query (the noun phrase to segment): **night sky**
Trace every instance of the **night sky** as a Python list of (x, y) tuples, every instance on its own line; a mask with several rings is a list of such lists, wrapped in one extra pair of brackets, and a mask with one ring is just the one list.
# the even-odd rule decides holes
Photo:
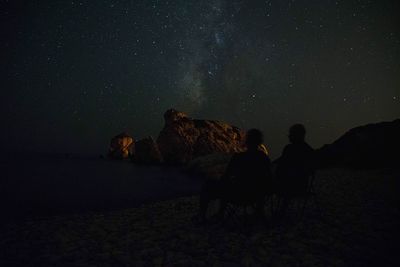
[(157, 136), (163, 125), (163, 112), (172, 107), (186, 112), (192, 117), (222, 120), (246, 129), (255, 127), (264, 130), (265, 139), (273, 157), (278, 156), (287, 140), (287, 129), (292, 123), (303, 122), (308, 130), (308, 141), (314, 148), (332, 142), (350, 128), (368, 123), (391, 120), (400, 117), (400, 61), (399, 1), (342, 0), (264, 1), (225, 0), (207, 1), (193, 0), (164, 1), (64, 1), (9, 1), (1, 2), (1, 87), (0, 118), (2, 122), (1, 145), (4, 149), (49, 152), (105, 153), (111, 137), (125, 130), (138, 139), (149, 135)]

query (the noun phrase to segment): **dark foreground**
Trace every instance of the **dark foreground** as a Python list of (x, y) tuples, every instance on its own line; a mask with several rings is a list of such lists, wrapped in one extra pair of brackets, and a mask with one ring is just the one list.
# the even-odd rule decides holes
[(116, 161), (94, 158), (37, 157), (31, 158), (24, 158), (0, 161), (1, 176), (0, 181), (0, 208), (4, 218), (13, 219), (21, 219), (44, 216), (89, 212), (96, 211), (100, 212), (133, 207), (145, 203), (191, 195), (198, 193), (201, 187), (202, 181), (193, 177), (189, 177), (178, 168), (162, 166), (154, 166), (136, 165), (129, 162)]
[(289, 220), (284, 224), (272, 226), (268, 223), (244, 229), (231, 229), (217, 223), (204, 226), (196, 226), (190, 221), (197, 208), (197, 197), (188, 197), (155, 203), (118, 211), (102, 212), (57, 216), (3, 224), (0, 230), (0, 266), (200, 266), (399, 266), (400, 261), (396, 245), (399, 239), (399, 205), (397, 201), (399, 192), (399, 170), (385, 169), (368, 171), (333, 169), (320, 171), (317, 176), (316, 187), (323, 212), (323, 217), (319, 217), (313, 205), (308, 206), (303, 222), (295, 223), (295, 211), (291, 210)]

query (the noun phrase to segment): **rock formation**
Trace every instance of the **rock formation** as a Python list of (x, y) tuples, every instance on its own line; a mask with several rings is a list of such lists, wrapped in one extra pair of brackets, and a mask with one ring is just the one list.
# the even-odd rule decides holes
[(112, 138), (109, 148), (108, 156), (111, 158), (116, 159), (125, 159), (133, 156), (134, 150), (135, 145), (134, 140), (129, 134), (125, 133), (122, 133)]
[(191, 119), (185, 113), (170, 109), (164, 115), (165, 123), (164, 127), (160, 133), (157, 142), (165, 161), (169, 163), (186, 163), (197, 157), (215, 153), (230, 153), (239, 152), (244, 150), (244, 145), (245, 132), (234, 126), (219, 121)]
[(400, 163), (400, 158), (398, 154), (400, 150), (400, 119), (390, 122), (384, 122), (357, 127), (350, 130), (341, 137), (331, 144), (325, 145), (317, 151), (317, 157), (320, 161), (320, 165), (324, 166), (337, 165), (342, 165), (358, 167), (377, 167), (387, 165), (395, 165)]
[(161, 154), (157, 144), (152, 137), (147, 137), (136, 142), (135, 145), (135, 154), (134, 161), (138, 163), (143, 163), (150, 164), (159, 163), (163, 162), (163, 158)]

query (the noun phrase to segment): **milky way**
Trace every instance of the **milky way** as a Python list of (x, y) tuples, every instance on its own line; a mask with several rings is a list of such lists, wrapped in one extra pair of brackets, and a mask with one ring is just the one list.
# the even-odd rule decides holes
[(277, 156), (287, 140), (287, 129), (292, 123), (303, 122), (308, 129), (309, 143), (316, 147), (334, 140), (350, 128), (367, 123), (393, 119), (400, 116), (399, 63), (400, 56), (399, 9), (398, 1), (349, 0), (345, 1), (237, 1), (196, 1), (30, 1), (26, 3), (11, 1), (2, 4), (2, 18), (1, 69), (3, 80), (0, 117), (8, 129), (2, 132), (2, 146), (8, 149), (101, 153), (105, 150), (110, 137), (125, 130), (138, 139), (150, 134), (156, 137), (163, 124), (162, 113), (172, 107), (188, 112), (190, 116), (222, 120), (246, 129), (254, 127), (262, 129), (273, 156)]

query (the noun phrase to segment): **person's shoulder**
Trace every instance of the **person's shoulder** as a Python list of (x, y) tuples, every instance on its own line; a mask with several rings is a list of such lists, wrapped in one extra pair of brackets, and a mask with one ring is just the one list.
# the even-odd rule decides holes
[(260, 150), (258, 150), (255, 152), (255, 156), (260, 159), (266, 161), (270, 161), (270, 159), (268, 155), (264, 152)]
[(285, 146), (283, 149), (283, 153), (287, 152), (293, 149), (294, 145), (290, 143), (286, 145)]
[(306, 142), (304, 142), (304, 144), (303, 144), (305, 149), (311, 152), (315, 150)]
[(267, 154), (263, 151), (262, 150), (258, 150), (257, 153), (259, 155), (262, 157), (267, 158), (269, 158), (268, 154)]
[(248, 161), (248, 156), (246, 152), (236, 152), (238, 153), (234, 153), (231, 158), (230, 163), (231, 166), (240, 166), (246, 162)]
[(237, 152), (233, 154), (231, 158), (231, 161), (238, 160), (242, 159), (245, 155), (245, 152)]
[(242, 151), (244, 152), (235, 152), (232, 157), (244, 157), (247, 153), (247, 151)]

